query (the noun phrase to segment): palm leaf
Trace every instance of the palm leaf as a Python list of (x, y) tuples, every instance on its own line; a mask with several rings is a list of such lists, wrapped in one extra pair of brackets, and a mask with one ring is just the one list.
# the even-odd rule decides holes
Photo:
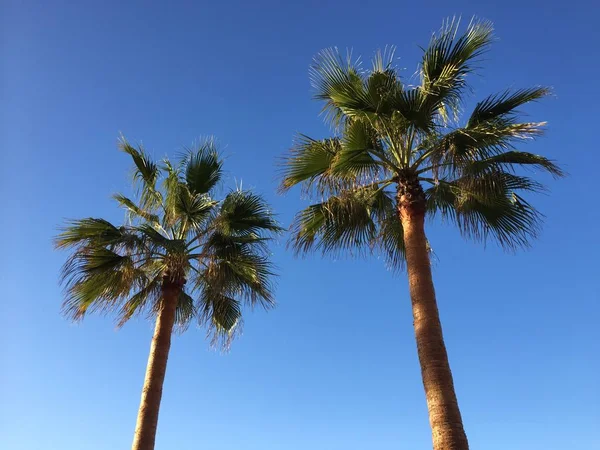
[(284, 192), (294, 186), (305, 182), (308, 187), (318, 180), (323, 181), (324, 177), (330, 168), (336, 155), (341, 149), (341, 142), (337, 139), (315, 140), (301, 134), (296, 140), (295, 144), (290, 153), (281, 163), (281, 178), (280, 191)]
[(357, 188), (359, 189), (343, 191), (340, 196), (332, 196), (324, 202), (312, 205), (297, 214), (292, 225), (292, 246), (296, 253), (318, 250), (325, 254), (345, 249), (357, 249), (363, 251), (370, 249), (374, 240), (377, 236), (377, 220), (382, 211), (383, 198), (387, 198), (382, 190), (367, 188)]
[(62, 279), (66, 289), (66, 298), (63, 304), (63, 312), (75, 320), (81, 319), (89, 309), (108, 312), (119, 310), (119, 301), (125, 298), (131, 290), (143, 283), (144, 275), (142, 271), (135, 267), (133, 259), (128, 256), (123, 256), (104, 248), (87, 247), (75, 252), (67, 261), (63, 267), (62, 274)]
[(196, 149), (188, 151), (188, 155), (185, 164), (185, 177), (186, 183), (190, 191), (194, 194), (206, 194), (214, 188), (222, 177), (222, 162), (219, 156), (214, 140), (210, 139), (201, 143)]
[(121, 194), (116, 194), (112, 196), (117, 202), (129, 212), (131, 218), (141, 218), (150, 222), (154, 224), (159, 224), (159, 218), (157, 215), (150, 212), (135, 204), (132, 200)]
[(491, 172), (474, 179), (460, 179), (453, 182), (443, 182), (426, 190), (428, 208), (431, 213), (441, 212), (443, 218), (448, 218), (456, 223), (462, 234), (466, 237), (485, 242), (489, 239), (493, 239), (503, 247), (511, 249), (528, 246), (531, 239), (537, 236), (542, 216), (516, 192), (523, 190), (535, 191), (541, 188), (540, 184), (527, 178), (500, 172)]
[(467, 128), (472, 128), (483, 122), (489, 121), (500, 117), (513, 116), (518, 112), (517, 108), (525, 104), (538, 100), (547, 96), (551, 93), (550, 89), (543, 87), (537, 87), (533, 88), (521, 89), (511, 92), (509, 89), (502, 93), (489, 96), (477, 104), (470, 117), (467, 124)]
[(182, 184), (177, 191), (177, 196), (174, 200), (174, 214), (180, 221), (180, 231), (181, 237), (185, 236), (190, 231), (196, 231), (200, 230), (209, 217), (211, 212), (217, 203), (204, 194), (196, 194), (190, 191), (187, 186)]
[(493, 28), (491, 23), (472, 21), (462, 35), (458, 35), (460, 20), (453, 19), (445, 22), (440, 31), (432, 36), (429, 46), (425, 49), (421, 65), (421, 89), (425, 94), (423, 106), (430, 111), (438, 113), (445, 122), (449, 119), (450, 114), (457, 115), (461, 99), (466, 87), (466, 76), (474, 70), (476, 61), (489, 47), (493, 38)]
[(371, 182), (377, 179), (383, 172), (384, 163), (375, 159), (372, 155), (372, 153), (384, 154), (385, 151), (382, 144), (378, 140), (375, 130), (367, 124), (361, 121), (355, 121), (346, 127), (341, 148), (335, 155), (331, 163), (331, 173), (334, 177), (346, 180), (350, 179), (354, 182), (362, 183)]
[(157, 310), (155, 305), (159, 304), (162, 296), (161, 285), (163, 277), (161, 272), (142, 285), (142, 287), (125, 302), (124, 302), (118, 315), (119, 319), (117, 327), (121, 327), (134, 316), (142, 313), (146, 310), (148, 305), (152, 305), (154, 310)]
[(323, 109), (327, 120), (338, 125), (344, 116), (351, 117), (365, 111), (364, 105), (369, 101), (361, 75), (359, 61), (352, 61), (352, 56), (350, 52), (344, 58), (339, 52), (337, 48), (329, 48), (321, 51), (315, 58), (309, 72), (312, 85), (316, 92), (314, 97), (325, 102)]
[(93, 243), (98, 246), (119, 245), (130, 238), (124, 227), (118, 228), (106, 220), (97, 218), (84, 218), (86, 219), (72, 220), (67, 222), (68, 226), (61, 229), (61, 232), (55, 240), (55, 246), (60, 249)]
[(179, 296), (178, 302), (175, 314), (175, 324), (180, 332), (186, 331), (193, 318), (196, 316), (196, 309), (193, 298), (189, 294), (182, 290)]
[(223, 200), (215, 220), (218, 228), (222, 233), (235, 235), (258, 234), (266, 232), (273, 232), (278, 233), (282, 230), (264, 199), (259, 195), (243, 190), (239, 189), (230, 192)]
[(160, 172), (158, 167), (145, 152), (141, 146), (136, 149), (128, 143), (123, 135), (119, 141), (119, 148), (124, 152), (130, 155), (134, 163), (135, 167), (133, 178), (135, 183), (140, 187), (140, 197), (142, 208), (147, 209), (152, 209), (162, 202), (162, 197), (160, 193), (156, 188), (156, 185)]
[(508, 151), (480, 160), (473, 161), (465, 166), (464, 172), (471, 174), (489, 171), (496, 171), (507, 167), (512, 170), (516, 167), (532, 166), (548, 172), (556, 177), (560, 177), (564, 176), (564, 171), (554, 162), (542, 156), (520, 151)]

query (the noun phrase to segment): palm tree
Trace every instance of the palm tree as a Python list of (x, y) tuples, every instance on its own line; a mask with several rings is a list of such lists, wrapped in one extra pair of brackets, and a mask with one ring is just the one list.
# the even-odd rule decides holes
[(492, 41), (492, 24), (472, 21), (463, 35), (458, 33), (459, 23), (453, 20), (445, 23), (439, 33), (434, 34), (422, 57), (418, 79), (413, 86), (404, 83), (393, 63), (393, 51), (377, 52), (371, 70), (365, 70), (349, 56), (343, 58), (336, 49), (325, 50), (317, 56), (311, 69), (311, 77), (317, 99), (324, 101), (323, 111), (336, 132), (329, 139), (313, 139), (302, 134), (282, 163), (282, 191), (301, 184), (305, 193), (319, 201), (298, 213), (294, 220), (291, 244), (298, 253), (315, 250), (327, 253), (349, 250), (383, 253), (392, 267), (399, 268), (406, 264), (418, 352), (435, 450), (467, 450), (468, 443), (457, 401), (442, 332), (430, 266), (429, 245), (424, 229), (425, 218), (440, 217), (454, 223), (464, 236), (484, 241), (494, 239), (507, 248), (523, 247), (535, 236), (540, 224), (540, 214), (522, 196), (523, 192), (540, 191), (543, 185), (521, 173), (520, 167), (530, 167), (561, 176), (561, 169), (547, 158), (517, 150), (514, 146), (542, 133), (544, 122), (520, 122), (517, 108), (548, 95), (548, 89), (540, 87), (507, 91), (488, 97), (476, 104), (467, 120), (461, 122), (458, 117), (467, 89), (466, 78)]
[(189, 150), (176, 165), (165, 159), (161, 167), (153, 162), (141, 147), (135, 148), (122, 138), (120, 148), (132, 157), (135, 166), (134, 183), (138, 189), (136, 202), (120, 194), (113, 197), (129, 214), (128, 224), (116, 226), (101, 218), (88, 218), (71, 221), (56, 239), (56, 247), (74, 249), (63, 268), (62, 279), (66, 289), (64, 312), (75, 320), (81, 319), (89, 312), (116, 312), (120, 326), (134, 316), (144, 314), (155, 319), (155, 326), (137, 420), (133, 445), (133, 450), (149, 450), (154, 448), (159, 409), (173, 329), (185, 330), (194, 318), (207, 327), (215, 340), (227, 345), (240, 326), (242, 301), (267, 307), (273, 306), (273, 270), (266, 245), (273, 235), (281, 230), (264, 200), (258, 195), (240, 189), (232, 190), (219, 201), (213, 197), (222, 175), (223, 163), (212, 140), (208, 140)]

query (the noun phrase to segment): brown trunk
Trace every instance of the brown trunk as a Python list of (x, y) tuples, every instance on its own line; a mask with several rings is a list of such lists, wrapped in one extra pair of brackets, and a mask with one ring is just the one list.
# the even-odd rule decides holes
[(426, 396), (434, 450), (468, 450), (468, 443), (459, 409), (441, 327), (432, 278), (427, 242), (424, 230), (424, 201), (406, 202), (406, 197), (399, 194), (399, 214), (403, 227), (409, 284), (418, 354)]
[(151, 345), (146, 373), (137, 420), (132, 450), (154, 450), (160, 404), (167, 363), (179, 294), (181, 288), (175, 284), (165, 281), (163, 288), (163, 305), (157, 317), (155, 329)]

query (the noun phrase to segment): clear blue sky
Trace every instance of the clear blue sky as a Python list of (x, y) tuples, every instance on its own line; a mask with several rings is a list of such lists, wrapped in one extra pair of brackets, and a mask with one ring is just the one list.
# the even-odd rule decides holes
[[(65, 255), (53, 252), (51, 239), (64, 217), (101, 216), (118, 222), (124, 216), (109, 199), (111, 193), (127, 188), (128, 158), (115, 149), (119, 131), (134, 141), (142, 140), (155, 157), (172, 154), (202, 135), (216, 134), (228, 157), (229, 180), (255, 188), (270, 200), (285, 225), (303, 204), (296, 191), (282, 197), (275, 194), (275, 159), (289, 148), (295, 131), (322, 137), (328, 131), (318, 116), (319, 105), (312, 101), (307, 72), (312, 56), (326, 46), (352, 47), (368, 59), (377, 48), (394, 43), (407, 77), (415, 71), (420, 50), (445, 16), (474, 14), (494, 21), (499, 39), (473, 85), (478, 97), (503, 89), (541, 84), (552, 86), (556, 96), (527, 110), (533, 119), (549, 121), (548, 134), (525, 149), (561, 160), (571, 177), (550, 183), (551, 194), (533, 199), (548, 218), (543, 234), (531, 250), (513, 255), (462, 240), (454, 229), (436, 224), (428, 229), (437, 257), (434, 274), (447, 343), (465, 425), (474, 450), (600, 449), (599, 320), (597, 167), (600, 163), (597, 139), (599, 89), (597, 47), (600, 37), (592, 2), (524, 1), (449, 2), (347, 1), (264, 2), (167, 2), (3, 1), (0, 12), (2, 40), (0, 114), (2, 214), (0, 289), (0, 447), (7, 450), (100, 450), (130, 447), (152, 330), (151, 324), (138, 319), (117, 332), (111, 318), (91, 317), (74, 326), (59, 315), (58, 271)], [(297, 260), (288, 255), (284, 239), (273, 249), (280, 273), (277, 310), (247, 314), (243, 335), (226, 355), (210, 350), (203, 330), (193, 328), (173, 341), (156, 449), (267, 450), (429, 449), (431, 440), (414, 341), (406, 280), (389, 272), (381, 260), (322, 260), (318, 255)]]

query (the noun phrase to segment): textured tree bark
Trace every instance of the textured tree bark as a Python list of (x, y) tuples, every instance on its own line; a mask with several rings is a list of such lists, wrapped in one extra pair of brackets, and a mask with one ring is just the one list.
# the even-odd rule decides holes
[(157, 317), (154, 334), (151, 345), (146, 373), (137, 420), (132, 450), (153, 450), (155, 446), (155, 440), (164, 379), (166, 371), (168, 357), (171, 343), (171, 339), (178, 299), (181, 288), (176, 285), (166, 282), (163, 286), (163, 306)]
[(433, 283), (428, 249), (424, 226), (425, 209), (424, 199), (417, 190), (415, 197), (398, 191), (399, 216), (403, 226), (409, 284), (418, 354), (428, 409), (434, 450), (468, 450), (469, 447), (457, 400), (442, 331)]

